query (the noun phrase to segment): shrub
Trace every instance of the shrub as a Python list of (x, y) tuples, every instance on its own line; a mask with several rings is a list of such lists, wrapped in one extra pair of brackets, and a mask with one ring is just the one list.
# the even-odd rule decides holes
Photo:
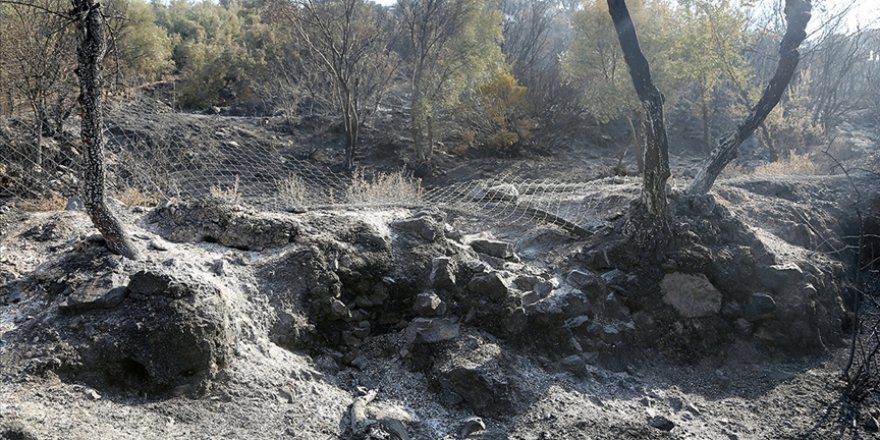
[(291, 174), (287, 177), (277, 183), (278, 191), (278, 197), (280, 201), (289, 207), (301, 207), (306, 205), (309, 200), (307, 187), (305, 182), (302, 178), (295, 174)]
[(810, 154), (799, 154), (793, 151), (787, 158), (759, 166), (754, 169), (754, 174), (758, 176), (787, 175), (815, 175), (820, 174), (820, 167), (817, 163), (816, 158)]
[(380, 172), (374, 175), (372, 179), (368, 179), (362, 170), (356, 170), (353, 176), (347, 194), (347, 201), (352, 204), (375, 205), (417, 204), (421, 202), (423, 194), (423, 190), (420, 179), (407, 176), (400, 172), (390, 173), (384, 173)]
[(151, 207), (157, 205), (159, 199), (158, 195), (145, 192), (133, 187), (129, 187), (124, 190), (115, 194), (116, 199), (123, 204), (130, 207), (139, 206), (147, 206)]
[(480, 86), (477, 92), (471, 121), (474, 126), (472, 137), (479, 143), (488, 147), (503, 150), (507, 150), (531, 137), (531, 133), (537, 125), (533, 118), (528, 115), (527, 88), (518, 83), (512, 74), (502, 71), (491, 81)]
[(67, 198), (56, 192), (50, 192), (42, 197), (33, 199), (25, 199), (18, 202), (17, 207), (22, 210), (30, 212), (42, 212), (61, 211), (65, 210), (67, 203)]
[(237, 175), (233, 184), (225, 188), (219, 185), (213, 185), (209, 190), (210, 197), (216, 200), (232, 204), (237, 204), (241, 202), (240, 183), (240, 179)]

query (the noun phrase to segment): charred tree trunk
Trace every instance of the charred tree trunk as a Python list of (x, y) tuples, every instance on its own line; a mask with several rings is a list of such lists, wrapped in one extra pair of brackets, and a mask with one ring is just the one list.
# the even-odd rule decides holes
[(649, 213), (659, 217), (665, 215), (667, 204), (666, 183), (670, 175), (668, 152), (668, 141), (663, 112), (663, 96), (653, 82), (648, 62), (641, 50), (634, 25), (624, 0), (608, 0), (609, 12), (613, 21), (636, 92), (645, 110), (646, 117), (645, 126), (645, 143), (642, 200)]
[(93, 223), (105, 239), (110, 250), (129, 259), (138, 259), (138, 253), (123, 226), (107, 206), (105, 199), (104, 138), (102, 129), (103, 123), (101, 62), (106, 52), (106, 43), (104, 31), (104, 21), (99, 9), (99, 4), (94, 0), (73, 0), (73, 15), (76, 21), (79, 38), (77, 53), (78, 65), (76, 71), (79, 80), (80, 90), (79, 101), (81, 112), (81, 136), (84, 153), (82, 198), (86, 209)]
[(788, 24), (779, 49), (780, 58), (774, 75), (765, 89), (761, 98), (735, 132), (725, 138), (705, 162), (687, 189), (687, 194), (696, 195), (708, 193), (717, 178), (726, 166), (736, 158), (740, 145), (753, 134), (779, 102), (789, 83), (797, 67), (800, 57), (798, 48), (806, 37), (805, 30), (811, 16), (811, 0), (786, 0), (784, 12)]

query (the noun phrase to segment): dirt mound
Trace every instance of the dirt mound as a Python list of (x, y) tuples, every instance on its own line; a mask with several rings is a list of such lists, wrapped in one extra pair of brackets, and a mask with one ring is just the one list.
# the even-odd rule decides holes
[[(838, 215), (819, 197), (815, 205), (806, 204), (807, 193), (763, 190), (760, 183), (723, 183), (716, 198), (673, 197), (669, 239), (645, 244), (626, 208), (637, 193), (634, 182), (606, 185), (597, 184), (584, 203), (606, 221), (589, 240), (562, 243), (547, 232), (463, 234), (444, 212), (404, 210), (285, 213), (270, 214), (213, 202), (169, 203), (146, 214), (126, 213), (137, 225), (132, 234), (146, 250), (144, 261), (130, 262), (108, 254), (92, 235), (85, 216), (75, 213), (30, 216), (14, 211), (0, 212), (0, 221), (7, 230), (4, 251), (19, 258), (0, 261), (12, 274), (0, 288), (0, 391), (4, 395), (0, 431), (50, 438), (59, 425), (34, 423), (34, 415), (50, 411), (78, 424), (68, 438), (217, 438), (362, 438), (371, 433), (389, 438), (458, 438), (461, 432), (477, 431), (467, 438), (572, 438), (587, 432), (598, 438), (789, 438), (805, 432), (827, 395), (833, 368), (820, 367), (816, 355), (835, 348), (843, 334), (847, 314), (841, 299), (844, 265), (819, 252), (783, 239), (779, 230), (754, 228), (759, 203), (780, 212), (798, 203), (810, 219)], [(787, 395), (809, 389), (821, 399), (796, 403)], [(124, 407), (132, 416), (113, 428), (106, 421)], [(827, 222), (829, 232), (843, 241), (842, 230)], [(808, 356), (801, 364), (779, 364), (793, 357)], [(828, 199), (845, 193), (829, 184)], [(87, 414), (72, 414), (73, 404), (88, 408)], [(748, 412), (753, 405), (769, 405), (768, 411)]]

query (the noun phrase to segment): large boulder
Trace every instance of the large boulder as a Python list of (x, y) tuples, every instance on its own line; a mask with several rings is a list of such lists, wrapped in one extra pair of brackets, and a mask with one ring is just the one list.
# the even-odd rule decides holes
[(216, 285), (192, 275), (173, 274), (163, 269), (137, 271), (131, 278), (117, 307), (92, 309), (77, 317), (88, 324), (82, 326), (88, 333), (89, 342), (81, 345), (82, 364), (75, 373), (91, 381), (133, 391), (148, 393), (160, 393), (174, 389), (198, 391), (232, 361), (237, 333), (230, 312), (229, 293)]
[(156, 209), (150, 214), (148, 221), (157, 225), (165, 238), (175, 242), (196, 242), (200, 241), (215, 242), (230, 247), (248, 250), (262, 250), (268, 248), (284, 246), (295, 240), (301, 229), (300, 223), (290, 214), (260, 212), (244, 208), (240, 206), (226, 204), (212, 199), (206, 201), (183, 204), (172, 204)]
[(683, 318), (699, 318), (717, 315), (721, 309), (723, 294), (702, 274), (688, 274), (676, 272), (665, 275), (661, 282), (661, 291), (664, 303), (672, 306)]

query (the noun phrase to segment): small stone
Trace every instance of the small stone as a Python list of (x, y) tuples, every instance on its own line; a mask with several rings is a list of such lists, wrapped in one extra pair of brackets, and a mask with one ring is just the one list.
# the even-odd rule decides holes
[(96, 401), (101, 399), (102, 397), (98, 392), (93, 389), (88, 389), (85, 393), (91, 400), (95, 400)]
[(746, 313), (746, 318), (750, 321), (758, 321), (772, 318), (777, 307), (774, 299), (771, 295), (764, 293), (753, 293), (750, 298)]
[(65, 210), (70, 211), (80, 211), (84, 209), (84, 204), (81, 198), (76, 195), (72, 195), (74, 196), (69, 197), (66, 204)]
[(670, 431), (676, 426), (673, 422), (667, 418), (662, 416), (653, 416), (648, 419), (648, 424), (652, 427), (662, 431)]
[(465, 439), (472, 434), (487, 430), (486, 429), (486, 425), (484, 421), (479, 417), (470, 417), (463, 420), (461, 428), (459, 433), (461, 439)]
[(589, 286), (597, 285), (599, 281), (598, 276), (590, 271), (585, 269), (583, 270), (572, 270), (566, 277), (566, 282), (573, 287), (580, 289)]
[(417, 315), (424, 316), (433, 316), (437, 315), (442, 304), (441, 298), (434, 292), (425, 292), (417, 295), (417, 296), (413, 304), (413, 310)]
[(527, 306), (536, 303), (542, 299), (540, 295), (534, 291), (530, 291), (523, 293), (521, 301), (522, 301), (523, 306)]
[(215, 262), (211, 267), (211, 272), (219, 276), (229, 276), (228, 263), (224, 258)]
[(440, 237), (444, 236), (442, 226), (429, 216), (420, 217), (398, 220), (393, 222), (391, 226), (399, 230), (410, 233), (423, 239), (430, 242), (434, 242)]
[(484, 199), (491, 201), (516, 201), (519, 197), (518, 189), (513, 184), (500, 184), (488, 188), (484, 195)]
[(153, 238), (149, 243), (149, 247), (154, 250), (161, 251), (168, 251), (170, 247), (168, 243), (163, 240), (159, 238)]
[(546, 280), (535, 283), (533, 287), (534, 292), (541, 298), (547, 297), (557, 286), (553, 281), (549, 280)]
[(365, 370), (368, 365), (368, 362), (365, 356), (361, 354), (355, 357), (348, 363), (351, 365), (360, 370)]
[(566, 370), (575, 373), (580, 373), (584, 372), (586, 364), (585, 360), (579, 355), (571, 355), (562, 359), (560, 362), (561, 367)]
[(613, 270), (608, 272), (603, 273), (600, 278), (601, 278), (602, 282), (609, 286), (613, 285), (622, 286), (626, 284), (628, 280), (627, 274), (622, 271), (618, 269)]
[(495, 300), (501, 300), (508, 296), (509, 288), (505, 280), (495, 271), (490, 273), (481, 273), (474, 276), (468, 284), (468, 290), (474, 293), (484, 295), (490, 299)]
[(335, 298), (331, 303), (331, 311), (333, 315), (339, 318), (347, 318), (351, 317), (351, 312), (347, 306), (341, 301)]
[(877, 433), (875, 432), (880, 432), (880, 421), (876, 418), (872, 416), (868, 415), (862, 423), (863, 428), (867, 431)]
[(437, 288), (451, 288), (455, 286), (456, 280), (454, 266), (452, 260), (447, 257), (437, 257), (432, 260), (432, 270), (430, 276), (431, 285)]
[(426, 318), (417, 318), (412, 320), (405, 330), (405, 334), (406, 340), (410, 343), (435, 343), (456, 338), (460, 333), (460, 324), (452, 319), (442, 319), (436, 318), (432, 319)]
[(494, 257), (502, 259), (512, 259), (515, 255), (514, 248), (512, 244), (508, 242), (488, 239), (478, 239), (471, 242), (471, 246), (475, 251)]
[(722, 293), (702, 274), (671, 273), (664, 276), (661, 282), (661, 292), (663, 296), (663, 302), (671, 306), (684, 318), (697, 318), (711, 316), (720, 313), (722, 301)]

